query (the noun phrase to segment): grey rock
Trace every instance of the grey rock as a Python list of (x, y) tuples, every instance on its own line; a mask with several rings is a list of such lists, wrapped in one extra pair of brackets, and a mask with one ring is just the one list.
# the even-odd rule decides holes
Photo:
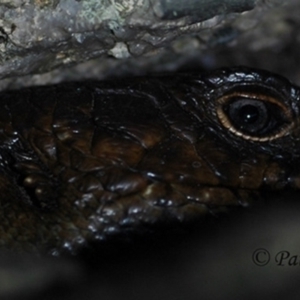
[[(150, 65), (165, 66), (161, 68), (167, 70), (170, 64), (164, 59), (174, 52), (188, 58), (191, 49), (195, 49), (199, 56), (206, 49), (218, 44), (234, 40), (242, 33), (254, 27), (267, 12), (280, 5), (280, 1), (244, 0), (209, 1), (205, 0), (198, 1), (194, 0), (185, 1), (173, 0), (107, 0), (97, 1), (87, 0), (81, 1), (71, 0), (61, 1), (57, 0), (35, 1), (17, 0), (13, 1), (0, 1), (0, 78), (18, 77), (30, 74), (29, 84), (35, 84), (36, 78), (32, 76), (61, 68), (75, 66), (77, 73), (74, 77), (69, 75), (75, 72), (58, 70), (53, 73), (51, 80), (58, 81), (68, 79), (85, 78), (92, 68), (92, 73), (97, 73), (97, 78), (104, 78), (116, 67), (135, 64), (138, 71), (140, 62), (143, 72), (151, 71)], [(83, 67), (78, 64), (92, 60)], [(116, 75), (126, 75), (121, 69)], [(15, 79), (8, 81), (16, 87)], [(118, 62), (108, 59), (108, 57), (116, 58)], [(46, 83), (45, 75), (41, 82)], [(2, 88), (9, 84), (4, 82)], [(57, 80), (57, 72), (61, 78)]]

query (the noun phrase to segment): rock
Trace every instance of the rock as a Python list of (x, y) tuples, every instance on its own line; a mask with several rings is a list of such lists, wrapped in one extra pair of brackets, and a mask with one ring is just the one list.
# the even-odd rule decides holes
[[(1, 63), (0, 70), (1, 78), (28, 76), (19, 80), (13, 79), (2, 82), (2, 88), (10, 87), (85, 78), (89, 77), (104, 78), (112, 75), (121, 76), (145, 73), (153, 71), (170, 70), (178, 69), (185, 59), (195, 60), (196, 52), (198, 60), (205, 57), (204, 51), (214, 51), (217, 45), (227, 43), (236, 40), (238, 36), (256, 26), (267, 12), (271, 12), (281, 5), (280, 1), (273, 0), (266, 2), (262, 0), (229, 0), (223, 1), (189, 0), (184, 2), (177, 0), (109, 0), (95, 1), (89, 0), (81, 1), (71, 0), (61, 1), (57, 0), (35, 1), (13, 0), (15, 1), (2, 1), (0, 5), (0, 55)], [(53, 70), (52, 74), (38, 75)]]

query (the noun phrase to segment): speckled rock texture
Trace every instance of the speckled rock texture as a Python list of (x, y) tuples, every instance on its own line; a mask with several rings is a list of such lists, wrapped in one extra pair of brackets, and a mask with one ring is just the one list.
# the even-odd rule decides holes
[[(29, 85), (54, 81), (77, 79), (89, 77), (104, 78), (108, 76), (121, 76), (159, 70), (177, 69), (182, 58), (193, 57), (196, 50), (198, 56), (202, 56), (202, 52), (209, 49), (214, 49), (217, 45), (236, 40), (238, 36), (252, 29), (259, 24), (266, 14), (282, 4), (280, 1), (272, 0), (268, 1), (258, 0), (229, 0), (223, 1), (191, 0), (183, 2), (178, 0), (110, 0), (94, 1), (88, 0), (80, 1), (72, 0), (60, 1), (56, 0), (48, 1), (0, 1), (0, 79), (15, 77), (8, 82), (14, 86), (19, 87), (16, 77), (31, 75), (21, 82), (28, 80)], [(32, 78), (33, 75), (47, 72), (55, 70), (53, 75)], [(62, 70), (57, 68), (69, 68), (75, 65), (77, 69)], [(169, 60), (171, 53), (174, 60), (171, 64)], [(6, 87), (7, 83), (2, 83), (2, 88)], [(77, 64), (87, 62), (84, 66)]]
[(167, 44), (184, 33), (196, 33), (217, 24), (226, 13), (247, 11), (254, 8), (254, 1), (225, 1), (221, 6), (219, 1), (192, 1), (184, 5), (180, 1), (154, 0), (136, 0), (126, 1), (122, 0), (82, 1), (69, 0), (65, 1), (6, 1), (0, 5), (1, 51), (1, 57), (2, 65), (0, 69), (2, 79), (8, 76), (38, 73), (47, 71), (62, 65), (69, 65), (105, 55), (110, 55), (119, 59), (146, 54)]

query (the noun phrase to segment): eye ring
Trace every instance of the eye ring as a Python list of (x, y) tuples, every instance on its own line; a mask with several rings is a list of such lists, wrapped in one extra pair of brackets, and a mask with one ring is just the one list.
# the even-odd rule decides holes
[[(264, 142), (273, 140), (281, 137), (287, 134), (294, 124), (292, 112), (290, 108), (283, 103), (278, 97), (261, 92), (253, 92), (253, 86), (252, 91), (240, 90), (230, 91), (216, 100), (216, 112), (219, 120), (223, 126), (236, 135), (245, 139), (248, 140)], [(237, 114), (243, 114), (243, 115), (236, 119)], [(239, 109), (241, 111), (234, 112)]]

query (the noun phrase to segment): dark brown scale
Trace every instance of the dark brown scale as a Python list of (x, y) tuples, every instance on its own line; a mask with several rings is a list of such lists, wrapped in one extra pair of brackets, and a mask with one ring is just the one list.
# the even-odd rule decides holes
[(300, 153), (299, 128), (299, 89), (283, 78), (268, 72), (242, 68), (220, 70), (204, 75), (177, 75), (172, 77), (140, 78), (109, 82), (66, 83), (54, 86), (30, 88), (21, 90), (0, 93), (0, 130), (0, 179), (1, 201), (0, 243), (4, 247), (31, 250), (45, 250), (55, 254), (67, 251), (74, 252), (93, 241), (104, 239), (108, 236), (141, 229), (152, 224), (188, 221), (231, 206), (247, 205), (259, 190), (268, 189), (299, 188), (299, 157)]

